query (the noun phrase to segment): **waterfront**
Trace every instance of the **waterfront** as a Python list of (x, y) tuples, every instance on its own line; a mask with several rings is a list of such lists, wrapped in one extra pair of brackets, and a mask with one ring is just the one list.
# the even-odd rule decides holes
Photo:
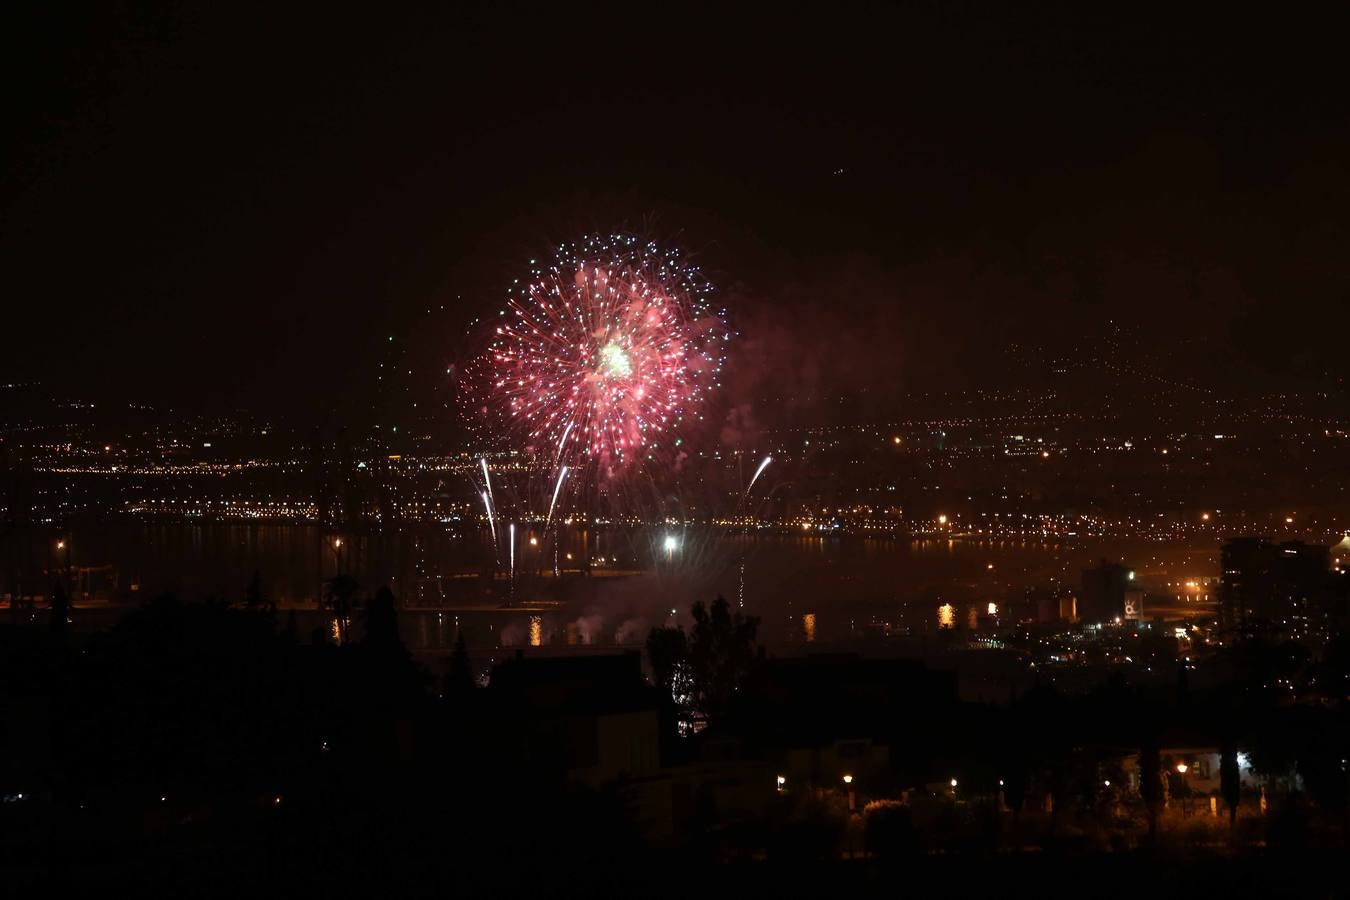
[[(963, 624), (968, 611), (996, 605), (1007, 622), (1036, 617), (1035, 604), (1017, 601), (1028, 589), (1077, 591), (1081, 570), (1105, 558), (1137, 568), (1140, 586), (1162, 597), (1169, 582), (1211, 578), (1217, 574), (1217, 543), (1168, 544), (1107, 538), (1057, 540), (893, 539), (846, 535), (739, 533), (724, 530), (659, 528), (563, 529), (556, 545), (521, 527), (516, 537), (514, 581), (506, 528), (500, 527), (496, 554), (488, 531), (437, 527), (346, 535), (305, 525), (164, 525), (100, 524), (59, 532), (28, 528), (7, 534), (2, 558), (14, 569), (77, 572), (77, 604), (113, 611), (170, 591), (187, 600), (221, 599), (238, 603), (255, 571), (269, 599), (283, 609), (314, 610), (322, 582), (340, 570), (354, 575), (367, 592), (389, 583), (407, 612), (403, 627), (414, 650), (444, 649), (453, 638), (455, 616), (466, 618), (472, 631), (494, 629), (491, 643), (507, 647), (531, 642), (530, 615), (539, 617), (533, 636), (539, 643), (639, 644), (652, 625), (668, 622), (672, 607), (686, 617), (689, 603), (721, 595), (762, 620), (764, 639), (772, 643), (839, 640), (866, 632), (928, 634), (939, 627), (938, 608), (950, 603)], [(41, 575), (26, 579), (23, 591), (44, 592)], [(592, 563), (583, 575), (581, 558)]]

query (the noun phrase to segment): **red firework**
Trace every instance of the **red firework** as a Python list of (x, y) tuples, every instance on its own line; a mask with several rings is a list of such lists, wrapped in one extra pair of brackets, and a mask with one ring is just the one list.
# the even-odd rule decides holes
[(706, 298), (711, 289), (695, 269), (682, 265), (676, 255), (622, 236), (587, 240), (578, 250), (565, 245), (549, 270), (536, 269), (528, 285), (508, 298), (488, 349), (471, 377), (480, 384), (473, 402), (477, 412), (493, 429), (504, 426), (533, 445), (552, 446), (558, 462), (585, 459), (614, 467), (651, 454), (688, 417), (695, 414), (719, 375), (723, 345), (729, 336), (721, 315), (710, 311)]

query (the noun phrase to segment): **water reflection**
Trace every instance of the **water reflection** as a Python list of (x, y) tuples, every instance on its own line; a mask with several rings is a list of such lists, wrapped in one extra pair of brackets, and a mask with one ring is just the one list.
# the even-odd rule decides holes
[[(340, 568), (370, 592), (387, 583), (398, 599), (400, 630), (411, 651), (432, 654), (449, 652), (461, 624), (472, 652), (489, 655), (499, 648), (574, 642), (579, 645), (639, 647), (653, 626), (686, 622), (690, 604), (721, 595), (761, 620), (761, 638), (768, 644), (799, 640), (832, 641), (855, 632), (855, 621), (914, 635), (956, 626), (956, 610), (972, 610), (1014, 620), (1041, 614), (1036, 603), (1020, 599), (1022, 586), (1054, 588), (1043, 604), (1052, 615), (1064, 590), (1077, 585), (1081, 571), (1103, 557), (1143, 561), (1156, 570), (1184, 571), (1188, 577), (1218, 571), (1215, 544), (1160, 545), (1131, 541), (1079, 540), (1062, 544), (751, 533), (691, 528), (681, 532), (678, 553), (665, 553), (666, 528), (560, 528), (558, 541), (541, 535), (536, 555), (516, 560), (517, 607), (510, 607), (506, 553), (499, 554), (486, 529), (453, 526), (343, 534), (297, 525), (155, 525), (91, 524), (72, 530), (0, 529), (0, 563), (35, 585), (50, 583), (44, 573), (58, 562), (86, 573), (73, 618), (78, 629), (114, 622), (124, 611), (170, 590), (189, 602), (213, 597), (239, 604), (255, 571), (267, 596), (299, 619), (297, 630), (303, 636), (333, 632), (332, 610), (319, 607), (323, 586)], [(349, 639), (359, 640), (364, 632), (358, 617)], [(1000, 575), (991, 587), (990, 563)], [(59, 540), (64, 556), (52, 560)]]
[(939, 629), (949, 629), (955, 627), (955, 609), (951, 603), (944, 603), (938, 607), (937, 613), (938, 625)]

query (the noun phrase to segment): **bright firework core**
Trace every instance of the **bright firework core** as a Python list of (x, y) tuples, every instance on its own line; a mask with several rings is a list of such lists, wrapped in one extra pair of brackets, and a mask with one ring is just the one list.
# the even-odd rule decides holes
[(626, 378), (631, 376), (633, 371), (632, 364), (626, 351), (620, 345), (611, 341), (600, 350), (601, 374), (611, 378)]

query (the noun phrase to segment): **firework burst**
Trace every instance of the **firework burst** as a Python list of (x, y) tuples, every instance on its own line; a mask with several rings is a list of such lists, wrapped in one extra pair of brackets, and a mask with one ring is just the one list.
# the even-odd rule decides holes
[(513, 287), (501, 309), (486, 352), (466, 372), (466, 394), (473, 417), (495, 433), (513, 435), (557, 467), (597, 465), (614, 472), (671, 446), (685, 420), (701, 417), (701, 407), (719, 379), (725, 344), (730, 338), (723, 311), (711, 306), (712, 285), (677, 252), (625, 235), (610, 235), (559, 246), (553, 259), (544, 265), (532, 260), (529, 278)]

